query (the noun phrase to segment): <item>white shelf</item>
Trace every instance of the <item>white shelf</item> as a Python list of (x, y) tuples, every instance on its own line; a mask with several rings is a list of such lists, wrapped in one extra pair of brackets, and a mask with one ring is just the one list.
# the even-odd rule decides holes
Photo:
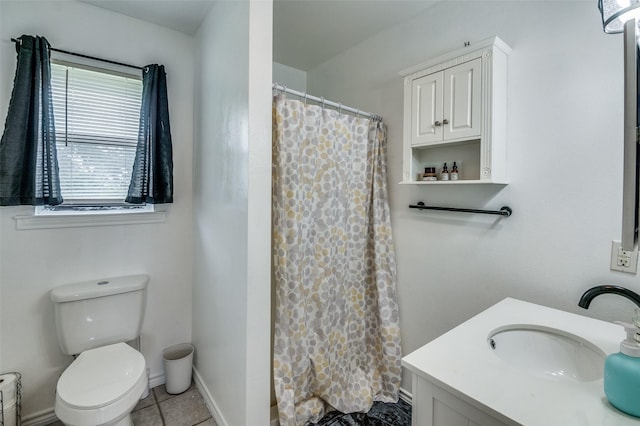
[(507, 185), (507, 182), (499, 182), (483, 180), (460, 180), (456, 181), (402, 181), (398, 184), (405, 185)]

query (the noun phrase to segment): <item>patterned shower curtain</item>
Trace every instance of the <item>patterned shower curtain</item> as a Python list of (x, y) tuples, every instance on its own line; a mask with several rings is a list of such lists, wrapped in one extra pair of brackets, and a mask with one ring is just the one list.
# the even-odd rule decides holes
[(276, 311), (274, 345), (274, 382), (281, 426), (296, 426), (318, 421), (325, 412), (334, 408), (342, 412), (367, 412), (374, 401), (397, 402), (401, 376), (401, 350), (395, 277), (396, 271), (386, 187), (386, 137), (384, 123), (360, 118), (289, 99), (280, 94), (274, 98), (273, 128), (273, 258), (276, 295)]

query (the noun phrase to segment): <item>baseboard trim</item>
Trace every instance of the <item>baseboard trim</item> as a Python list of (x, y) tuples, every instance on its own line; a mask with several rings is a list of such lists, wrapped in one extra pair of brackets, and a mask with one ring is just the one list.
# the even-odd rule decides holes
[(31, 414), (23, 418), (21, 424), (23, 426), (43, 426), (58, 421), (58, 419), (53, 408), (48, 408), (35, 413), (31, 413)]
[(194, 381), (196, 386), (203, 398), (213, 418), (218, 426), (228, 426), (228, 424), (224, 417), (221, 413), (214, 400), (197, 369), (194, 366), (193, 371)]
[(166, 378), (163, 372), (159, 374), (154, 375), (156, 376), (150, 376), (149, 379), (149, 388), (152, 389), (158, 386), (162, 385), (166, 383)]
[(399, 398), (406, 402), (410, 405), (412, 405), (412, 394), (406, 390), (402, 388), (400, 388), (399, 393)]

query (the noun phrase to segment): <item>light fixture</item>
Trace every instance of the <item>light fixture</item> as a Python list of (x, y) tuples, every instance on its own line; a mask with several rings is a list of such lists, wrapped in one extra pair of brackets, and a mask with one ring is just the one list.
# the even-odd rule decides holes
[[(609, 34), (618, 33), (622, 33), (624, 28), (624, 23), (633, 18), (640, 18), (640, 4), (640, 0), (599, 0), (598, 5), (602, 18), (604, 31)], [(640, 22), (640, 19), (636, 20)]]

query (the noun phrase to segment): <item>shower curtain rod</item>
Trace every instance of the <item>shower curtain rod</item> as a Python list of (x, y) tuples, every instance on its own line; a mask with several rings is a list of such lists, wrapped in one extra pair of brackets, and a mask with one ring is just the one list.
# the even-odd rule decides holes
[(355, 114), (376, 121), (374, 120), (382, 121), (382, 116), (346, 106), (336, 102), (326, 100), (321, 97), (312, 96), (307, 93), (288, 88), (277, 83), (273, 83), (273, 89), (276, 90), (304, 98), (305, 101), (310, 100), (319, 103), (323, 106), (328, 106), (336, 108), (340, 111), (347, 111)]

